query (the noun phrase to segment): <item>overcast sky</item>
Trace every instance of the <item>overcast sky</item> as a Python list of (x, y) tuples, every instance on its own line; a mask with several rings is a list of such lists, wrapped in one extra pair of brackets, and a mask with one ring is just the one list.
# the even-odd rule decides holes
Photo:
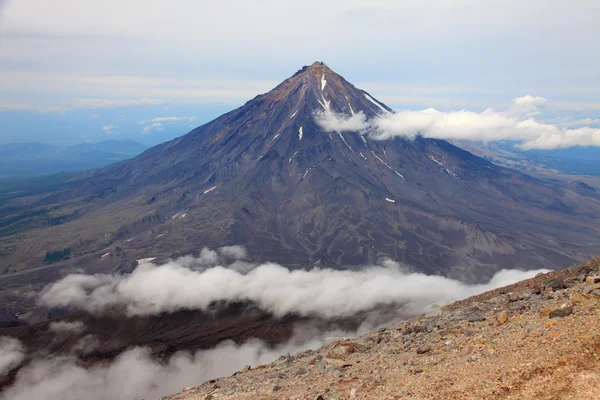
[[(598, 118), (600, 114), (600, 45), (600, 3), (596, 0), (405, 1), (391, 0), (268, 1), (126, 0), (0, 0), (0, 115), (3, 120), (0, 141), (28, 140), (63, 141), (96, 140), (106, 136), (136, 138), (148, 142), (166, 135), (181, 134), (271, 88), (303, 66), (321, 59), (337, 72), (397, 110), (433, 108), (443, 111), (466, 109), (480, 112), (488, 107), (503, 108), (518, 96), (531, 95), (549, 99), (545, 115)], [(138, 122), (167, 117), (177, 117), (150, 128)]]

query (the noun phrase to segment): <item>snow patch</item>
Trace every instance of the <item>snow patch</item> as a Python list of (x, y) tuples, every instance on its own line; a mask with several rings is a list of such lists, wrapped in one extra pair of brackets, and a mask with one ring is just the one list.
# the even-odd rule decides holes
[(313, 167), (311, 167), (307, 169), (304, 174), (302, 179), (304, 179), (308, 173), (309, 173), (312, 168)]
[(404, 180), (405, 180), (404, 176), (398, 172), (399, 171), (394, 170), (395, 173)]
[(297, 114), (298, 110), (297, 110), (288, 118), (291, 119)]
[(365, 94), (365, 96), (368, 100), (374, 104), (386, 113), (391, 113), (381, 105), (371, 97), (369, 95)]
[(273, 138), (271, 143), (275, 141), (277, 138), (278, 137), (280, 136), (279, 132), (278, 134), (276, 134)]
[(374, 151), (371, 151), (374, 156), (382, 163), (391, 170), (393, 170), (387, 163), (374, 153)]
[(303, 136), (303, 128), (302, 125), (299, 129), (299, 136), (298, 134), (299, 140), (302, 140)]
[(430, 159), (438, 165), (442, 167), (443, 167), (443, 166), (442, 162), (439, 161), (432, 156), (429, 156)]
[(350, 101), (348, 97), (349, 96), (345, 96), (346, 99), (348, 103), (347, 103), (352, 115), (355, 115), (355, 113), (350, 103)]
[(363, 154), (362, 152), (359, 152), (360, 156), (364, 159), (367, 160), (367, 159)]
[(289, 159), (288, 163), (291, 163), (292, 159), (295, 157), (298, 152), (297, 150)]
[(340, 132), (337, 132), (339, 136), (345, 144), (350, 150), (352, 153), (356, 154), (349, 144), (347, 142), (343, 136)]
[(444, 171), (449, 175), (453, 177), (456, 181), (460, 180), (460, 177), (455, 173), (451, 170), (445, 167), (442, 162), (439, 161), (432, 156), (429, 156), (430, 159), (434, 162)]
[(204, 191), (203, 190), (203, 194), (206, 194), (212, 191), (218, 187), (216, 186), (214, 186), (210, 188)]
[(110, 255), (112, 253), (109, 252), (104, 254), (100, 257), (102, 258), (106, 258), (105, 257)]
[(136, 260), (138, 264), (147, 263), (152, 261), (156, 259), (156, 257), (150, 257), (148, 258), (144, 258), (138, 259)]
[(323, 73), (321, 80), (321, 90), (323, 91), (327, 83), (326, 78), (325, 80), (325, 76)]
[(385, 200), (392, 203), (396, 203), (396, 200), (391, 199), (386, 197)]
[(164, 236), (164, 234), (160, 234), (156, 236), (155, 239), (157, 239), (163, 236)]

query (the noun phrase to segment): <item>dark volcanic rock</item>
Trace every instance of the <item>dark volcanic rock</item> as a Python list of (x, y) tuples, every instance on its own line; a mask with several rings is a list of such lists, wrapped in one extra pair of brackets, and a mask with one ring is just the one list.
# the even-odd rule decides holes
[[(414, 270), (472, 281), (486, 280), (499, 270), (525, 264), (530, 268), (554, 268), (574, 263), (573, 254), (583, 257), (596, 253), (600, 228), (595, 217), (600, 213), (600, 200), (589, 196), (582, 197), (551, 182), (541, 181), (511, 169), (502, 168), (442, 140), (398, 137), (386, 140), (375, 140), (372, 134), (352, 131), (326, 132), (315, 116), (327, 110), (348, 117), (361, 112), (368, 120), (392, 112), (388, 107), (354, 86), (320, 62), (304, 68), (267, 93), (181, 137), (151, 148), (138, 157), (72, 178), (58, 189), (29, 200), (35, 214), (14, 212), (0, 219), (15, 234), (25, 234), (20, 221), (46, 217), (49, 204), (60, 216), (77, 206), (77, 219), (52, 227), (53, 243), (35, 254), (71, 248), (71, 258), (57, 265), (57, 270), (73, 265), (94, 272), (125, 266), (139, 258), (154, 257), (161, 261), (173, 254), (193, 254), (204, 246), (245, 245), (252, 261), (274, 261), (291, 267), (369, 265), (385, 257), (410, 265)], [(43, 242), (49, 231), (43, 227), (24, 240), (9, 235), (0, 245), (3, 265), (22, 263), (32, 268), (42, 263), (42, 256), (30, 257), (31, 242)], [(115, 245), (127, 256), (100, 258)], [(5, 210), (19, 210), (18, 204), (9, 204)], [(73, 229), (85, 225), (87, 230)]]
[(561, 318), (566, 317), (572, 314), (574, 310), (572, 306), (568, 306), (570, 307), (566, 307), (554, 310), (550, 312), (549, 317), (550, 319), (555, 318)]

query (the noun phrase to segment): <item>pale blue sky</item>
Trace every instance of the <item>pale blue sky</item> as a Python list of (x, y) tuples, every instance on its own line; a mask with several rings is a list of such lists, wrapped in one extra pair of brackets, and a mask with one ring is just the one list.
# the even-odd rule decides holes
[[(549, 99), (543, 111), (545, 119), (560, 116), (600, 118), (600, 23), (600, 2), (593, 0), (418, 1), (356, 0), (255, 1), (131, 0), (0, 0), (0, 142), (18, 141), (77, 142), (111, 136), (136, 139), (151, 144), (180, 134), (270, 89), (304, 65), (321, 59), (337, 72), (397, 110), (434, 107), (440, 111), (467, 109), (479, 112), (488, 107), (504, 110), (513, 98), (529, 94)], [(166, 117), (178, 117), (150, 128), (138, 122)]]

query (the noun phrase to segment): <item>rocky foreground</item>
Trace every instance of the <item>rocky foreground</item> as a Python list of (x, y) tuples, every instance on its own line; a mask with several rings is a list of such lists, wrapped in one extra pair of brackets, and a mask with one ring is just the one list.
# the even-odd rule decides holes
[(588, 262), (546, 274), (452, 304), (396, 325), (355, 338), (332, 342), (318, 349), (281, 357), (269, 365), (249, 366), (229, 377), (212, 380), (197, 386), (186, 388), (180, 393), (163, 399), (180, 400), (241, 399), (293, 399), (297, 400), (368, 399), (600, 399), (600, 258)]

